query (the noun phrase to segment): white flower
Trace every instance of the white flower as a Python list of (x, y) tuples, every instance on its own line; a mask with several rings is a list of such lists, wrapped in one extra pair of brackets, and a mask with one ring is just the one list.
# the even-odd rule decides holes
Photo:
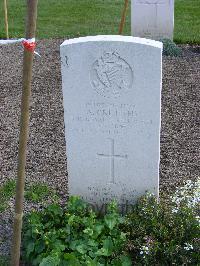
[(186, 183), (187, 186), (191, 186), (192, 182), (191, 180), (187, 180)]
[(200, 224), (200, 216), (197, 216), (195, 217), (199, 224)]
[(172, 202), (176, 204), (176, 205), (180, 205), (182, 202), (188, 204), (186, 205), (190, 208), (194, 208), (199, 205), (200, 199), (200, 178), (195, 182), (190, 181), (192, 180), (188, 180), (184, 186), (178, 189), (175, 193), (173, 197), (171, 197)]
[(184, 249), (188, 251), (191, 250), (193, 250), (193, 246), (191, 244), (187, 243), (185, 243), (185, 245)]
[(149, 198), (151, 198), (155, 196), (156, 195), (150, 192), (147, 192), (146, 195), (147, 200)]
[(172, 213), (177, 213), (178, 211), (178, 209), (172, 209)]
[(140, 253), (141, 255), (144, 254), (149, 254), (149, 247), (147, 246), (142, 246), (141, 249)]

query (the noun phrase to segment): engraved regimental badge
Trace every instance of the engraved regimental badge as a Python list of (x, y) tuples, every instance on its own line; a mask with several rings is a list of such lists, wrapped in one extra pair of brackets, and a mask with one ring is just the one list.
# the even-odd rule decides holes
[(127, 92), (132, 87), (133, 81), (133, 72), (129, 64), (122, 58), (120, 56), (117, 52), (105, 52), (102, 56), (93, 63), (91, 70), (90, 76), (92, 85), (96, 92), (102, 96), (107, 98), (114, 97), (119, 97), (123, 93)]

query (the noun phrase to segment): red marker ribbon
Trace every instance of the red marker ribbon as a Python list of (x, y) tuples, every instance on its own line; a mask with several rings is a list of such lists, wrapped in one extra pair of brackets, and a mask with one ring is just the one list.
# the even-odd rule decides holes
[(36, 42), (35, 43), (35, 38), (32, 38), (34, 39), (24, 40), (23, 39), (22, 44), (25, 49), (33, 53), (35, 52)]
[(31, 52), (36, 54), (36, 55), (40, 56), (35, 50), (36, 46), (36, 43), (35, 38), (30, 39), (26, 39), (22, 38), (21, 39), (9, 40), (0, 40), (0, 45), (4, 45), (17, 43), (21, 42), (24, 48), (25, 49)]

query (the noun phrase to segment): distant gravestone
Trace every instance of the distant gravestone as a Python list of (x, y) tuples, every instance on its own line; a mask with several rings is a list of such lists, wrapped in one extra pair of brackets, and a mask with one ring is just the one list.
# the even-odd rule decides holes
[(154, 41), (126, 36), (96, 36), (73, 39), (65, 41), (61, 46), (62, 76), (62, 82), (64, 101), (64, 111), (66, 146), (67, 151), (69, 194), (78, 195), (95, 206), (101, 208), (112, 199), (116, 199), (121, 206), (133, 203), (137, 197), (143, 194), (148, 190), (158, 195), (159, 169), (159, 161), (161, 90), (161, 63), (162, 43)]
[(131, 26), (132, 36), (143, 37), (156, 40), (159, 40), (163, 38), (167, 38), (173, 40), (174, 20), (174, 0), (132, 0), (131, 7)]

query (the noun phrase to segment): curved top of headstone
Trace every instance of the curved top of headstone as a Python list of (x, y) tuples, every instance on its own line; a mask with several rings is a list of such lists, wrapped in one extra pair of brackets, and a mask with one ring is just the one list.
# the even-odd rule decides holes
[(96, 35), (98, 36), (93, 36), (81, 37), (67, 40), (62, 43), (61, 46), (69, 45), (74, 44), (91, 42), (102, 41), (107, 41), (120, 42), (140, 44), (154, 47), (161, 48), (161, 50), (163, 46), (162, 42), (157, 41), (149, 39), (142, 38), (129, 36), (113, 35)]

